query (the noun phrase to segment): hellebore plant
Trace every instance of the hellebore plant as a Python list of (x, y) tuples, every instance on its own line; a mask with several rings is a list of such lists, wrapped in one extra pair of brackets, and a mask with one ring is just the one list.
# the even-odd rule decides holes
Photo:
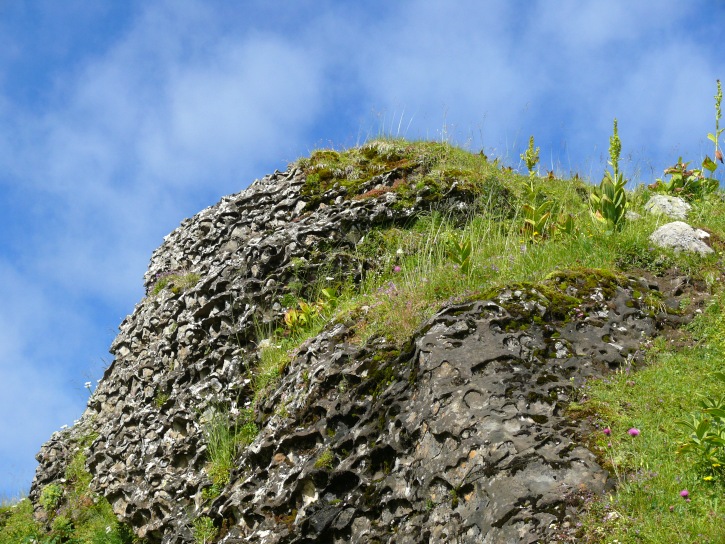
[(590, 196), (591, 215), (594, 219), (606, 226), (608, 233), (621, 231), (626, 221), (627, 198), (625, 187), (626, 182), (622, 174), (619, 170), (619, 160), (621, 152), (621, 141), (618, 135), (617, 119), (615, 117), (613, 125), (613, 134), (610, 138), (610, 145), (609, 149), (610, 157), (609, 163), (613, 171), (606, 171), (598, 189), (594, 190)]

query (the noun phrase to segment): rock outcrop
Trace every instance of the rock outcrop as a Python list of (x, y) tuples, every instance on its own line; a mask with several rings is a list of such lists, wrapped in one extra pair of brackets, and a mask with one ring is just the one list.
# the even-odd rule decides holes
[[(421, 326), (403, 348), (377, 336), (362, 344), (354, 340), (355, 320), (335, 322), (296, 350), (275, 386), (253, 407), (252, 372), (260, 357), (259, 340), (283, 318), (285, 295), (306, 296), (305, 287), (323, 277), (360, 279), (375, 263), (353, 249), (372, 227), (405, 222), (434, 206), (465, 215), (475, 206), (469, 190), (455, 178), (433, 188), (424, 185), (404, 195), (394, 189), (426, 167), (425, 163), (396, 165), (352, 188), (339, 183), (314, 194), (308, 192), (306, 172), (297, 167), (267, 177), (183, 222), (154, 253), (145, 280), (149, 294), (124, 321), (111, 348), (114, 358), (77, 426), (54, 434), (37, 455), (40, 463), (29, 497), (36, 503), (44, 486), (61, 480), (80, 450), (94, 492), (108, 499), (117, 517), (150, 543), (193, 543), (193, 521), (205, 515), (219, 528), (218, 542), (301, 543), (324, 542), (541, 542), (561, 539), (582, 495), (604, 491), (609, 477), (579, 440), (577, 427), (563, 412), (586, 379), (637, 360), (639, 346), (669, 316), (654, 284), (595, 270), (562, 271), (539, 284), (522, 284), (448, 304)], [(228, 481), (212, 490), (203, 424), (219, 410), (234, 415), (252, 405), (258, 434), (236, 459)]]

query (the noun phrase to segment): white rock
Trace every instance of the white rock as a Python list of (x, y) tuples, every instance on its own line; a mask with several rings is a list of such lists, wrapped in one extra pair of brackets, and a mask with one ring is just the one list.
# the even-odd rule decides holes
[(659, 194), (651, 197), (644, 207), (645, 210), (651, 213), (665, 215), (674, 219), (685, 219), (692, 206), (682, 198)]
[(704, 256), (714, 251), (703, 241), (709, 239), (709, 234), (702, 230), (696, 229), (681, 221), (675, 221), (662, 226), (652, 233), (650, 237), (651, 242), (660, 247), (667, 247), (672, 248), (676, 251), (686, 251), (699, 253)]

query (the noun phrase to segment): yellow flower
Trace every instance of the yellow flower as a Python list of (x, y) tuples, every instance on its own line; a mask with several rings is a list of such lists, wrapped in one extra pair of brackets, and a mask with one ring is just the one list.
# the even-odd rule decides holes
[(703, 478), (703, 480), (708, 481), (714, 480), (712, 476), (707, 476)]

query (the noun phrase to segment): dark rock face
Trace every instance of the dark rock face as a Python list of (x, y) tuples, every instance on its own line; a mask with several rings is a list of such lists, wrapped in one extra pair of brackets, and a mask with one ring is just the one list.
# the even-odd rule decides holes
[[(201, 495), (211, 484), (206, 470), (207, 454), (201, 423), (206, 412), (217, 407), (242, 408), (252, 397), (248, 370), (257, 362), (258, 324), (273, 323), (285, 312), (279, 301), (294, 280), (304, 285), (325, 274), (359, 278), (368, 264), (350, 250), (372, 226), (405, 221), (431, 206), (422, 198), (410, 207), (395, 207), (396, 193), (383, 191), (372, 199), (354, 199), (340, 186), (315, 199), (314, 205), (299, 192), (306, 176), (299, 169), (269, 176), (181, 224), (154, 254), (145, 280), (149, 291), (162, 273), (198, 274), (200, 281), (183, 289), (166, 289), (144, 299), (126, 320), (111, 348), (114, 358), (77, 426), (54, 434), (37, 455), (40, 464), (29, 496), (36, 504), (43, 486), (61, 480), (78, 444), (91, 443), (84, 451), (94, 491), (106, 497), (120, 520), (150, 542), (193, 543), (192, 521), (202, 515), (211, 517), (221, 530), (218, 542), (497, 542), (546, 542), (568, 518), (579, 493), (603, 491), (608, 478), (589, 451), (577, 443), (576, 429), (561, 411), (585, 379), (634, 358), (639, 342), (655, 332), (655, 318), (642, 301), (650, 289), (631, 280), (594, 287), (552, 280), (550, 288), (579, 301), (577, 307), (559, 308), (533, 286), (507, 290), (491, 298), (446, 307), (424, 325), (403, 351), (377, 338), (360, 347), (350, 343), (350, 324), (336, 324), (298, 349), (276, 388), (258, 408), (259, 437), (238, 457), (230, 482), (212, 502)], [(393, 170), (370, 180), (359, 193), (393, 185), (399, 176)], [(465, 211), (467, 205), (453, 183), (439, 204)]]
[[(396, 353), (381, 341), (355, 350), (343, 341), (349, 332), (341, 325), (317, 338), (300, 352), (274, 396), (261, 408), (270, 412), (283, 403), (291, 417), (277, 418), (241, 464), (239, 478), (213, 505), (212, 512), (232, 527), (225, 542), (492, 542), (550, 542), (562, 522), (569, 520), (578, 494), (602, 492), (609, 478), (588, 450), (577, 443), (577, 431), (562, 411), (584, 380), (633, 358), (640, 339), (654, 332), (654, 320), (632, 305), (632, 290), (643, 288), (632, 281), (631, 288), (617, 287), (612, 298), (604, 300), (601, 288), (588, 292), (569, 323), (548, 322), (517, 330), (524, 319), (504, 309), (547, 317), (549, 303), (538, 291), (506, 291), (495, 301), (477, 301), (448, 307), (432, 318), (418, 333), (410, 352), (381, 358), (375, 355)], [(315, 462), (325, 451), (334, 454), (332, 466), (318, 469)], [(303, 370), (309, 374), (309, 383), (302, 380)]]

